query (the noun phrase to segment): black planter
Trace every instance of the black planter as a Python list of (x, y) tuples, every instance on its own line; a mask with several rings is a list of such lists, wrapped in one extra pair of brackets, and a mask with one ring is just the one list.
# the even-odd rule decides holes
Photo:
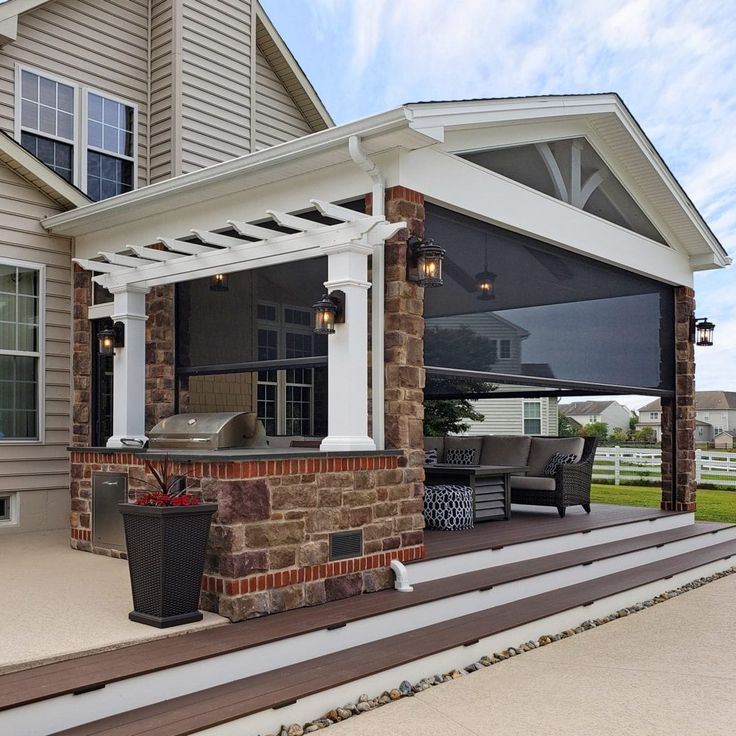
[(217, 508), (217, 504), (203, 504), (187, 507), (152, 507), (123, 503), (118, 506), (123, 517), (134, 608), (128, 617), (133, 621), (161, 628), (165, 628), (201, 620), (204, 615), (198, 610), (201, 581), (211, 518)]

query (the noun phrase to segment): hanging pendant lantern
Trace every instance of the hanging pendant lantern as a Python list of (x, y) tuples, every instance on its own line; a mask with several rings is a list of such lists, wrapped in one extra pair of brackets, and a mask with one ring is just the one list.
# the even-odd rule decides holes
[(476, 285), (479, 292), (478, 300), (495, 300), (495, 281), (498, 275), (488, 270), (488, 248), (487, 241), (485, 245), (484, 266), (484, 270), (475, 275)]

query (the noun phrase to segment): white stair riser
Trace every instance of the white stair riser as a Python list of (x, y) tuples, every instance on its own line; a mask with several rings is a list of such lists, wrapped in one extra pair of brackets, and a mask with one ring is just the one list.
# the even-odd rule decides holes
[(476, 644), (466, 647), (462, 646), (385, 671), (299, 700), (294, 704), (275, 711), (269, 710), (198, 732), (196, 736), (241, 736), (245, 734), (270, 733), (277, 731), (280, 724), (301, 723), (320, 717), (328, 710), (356, 700), (364, 693), (374, 697), (406, 680), (416, 682), (426, 677), (462, 668), (484, 656), (530, 640), (536, 640), (543, 635), (558, 633), (577, 626), (585, 620), (603, 617), (621, 609), (652, 598), (663, 592), (677, 588), (701, 577), (705, 577), (734, 567), (732, 560), (713, 563), (643, 586), (600, 600), (589, 606), (580, 606), (480, 640)]
[(727, 529), (717, 534), (709, 534), (604, 560), (585, 566), (581, 565), (499, 585), (488, 591), (475, 591), (355, 621), (342, 628), (329, 631), (324, 629), (228, 654), (109, 684), (106, 688), (77, 696), (63, 696), (0, 713), (0, 733), (11, 733), (17, 736), (32, 736), (49, 732), (50, 722), (58, 730), (189, 693), (194, 682), (211, 687), (394, 635), (577, 583), (688, 552), (702, 547), (736, 538), (736, 529)]
[[(607, 543), (678, 528), (694, 525), (694, 514), (674, 514), (654, 519), (617, 525), (585, 532), (581, 532), (528, 542), (508, 545), (496, 550), (483, 550), (423, 561), (413, 562), (408, 567), (411, 585), (469, 572)], [(488, 536), (492, 539), (493, 525), (504, 522), (488, 522)]]

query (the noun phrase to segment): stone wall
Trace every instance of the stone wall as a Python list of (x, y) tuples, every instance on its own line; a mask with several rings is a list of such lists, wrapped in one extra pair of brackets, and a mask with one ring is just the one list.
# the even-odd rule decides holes
[(72, 444), (85, 446), (91, 443), (92, 389), (92, 352), (93, 347), (90, 321), (88, 317), (88, 309), (92, 301), (92, 288), (91, 273), (83, 270), (75, 263), (73, 275), (73, 305), (72, 320), (73, 336), (72, 347), (73, 351), (72, 360)]
[(675, 372), (676, 392), (675, 398), (662, 398), (661, 426), (662, 432), (662, 508), (666, 510), (683, 511), (694, 511), (696, 507), (695, 426), (696, 415), (695, 406), (695, 371), (694, 346), (690, 332), (691, 319), (695, 309), (694, 291), (688, 287), (675, 287)]
[(150, 429), (162, 419), (175, 413), (175, 312), (174, 307), (175, 289), (174, 285), (153, 287), (146, 297), (146, 311), (148, 318), (146, 325), (146, 430)]
[[(202, 607), (237, 621), (256, 616), (316, 604), (390, 587), (394, 583), (389, 563), (394, 559), (405, 561), (424, 557), (421, 502), (416, 496), (416, 474), (399, 452), (332, 457), (317, 454), (296, 459), (266, 459), (243, 462), (181, 462), (172, 471), (187, 476), (190, 490), (219, 505), (213, 520), (203, 581)], [(119, 557), (117, 551), (95, 548), (92, 543), (91, 518), (92, 472), (127, 472), (131, 499), (148, 490), (141, 481), (146, 477), (141, 456), (130, 452), (72, 452), (72, 547)], [(350, 560), (329, 561), (329, 533), (349, 529), (363, 529), (363, 554)]]

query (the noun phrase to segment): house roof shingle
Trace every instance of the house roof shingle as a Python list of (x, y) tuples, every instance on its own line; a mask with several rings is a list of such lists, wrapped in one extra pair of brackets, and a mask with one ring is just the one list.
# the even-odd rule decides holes
[[(714, 410), (727, 410), (732, 409), (736, 410), (736, 392), (724, 391), (695, 391), (695, 407), (697, 411)], [(640, 408), (638, 412), (651, 411), (661, 411), (661, 400), (657, 399)]]
[(618, 402), (610, 400), (608, 401), (593, 401), (573, 402), (569, 404), (560, 404), (559, 411), (567, 416), (584, 415), (593, 415), (602, 413), (608, 407)]

